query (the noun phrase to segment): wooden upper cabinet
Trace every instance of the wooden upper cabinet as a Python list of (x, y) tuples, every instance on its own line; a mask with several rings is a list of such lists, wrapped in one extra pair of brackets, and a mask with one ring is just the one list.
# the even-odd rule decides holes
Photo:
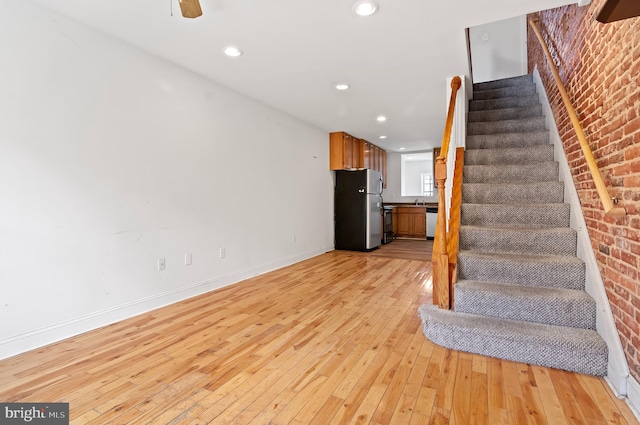
[(356, 138), (344, 132), (335, 132), (330, 134), (330, 170), (361, 169), (373, 169), (381, 172), (383, 176), (383, 184), (386, 188), (386, 151), (371, 143), (363, 139)]
[(335, 170), (352, 169), (357, 168), (357, 163), (359, 154), (356, 150), (354, 139), (351, 135), (343, 132), (337, 132), (333, 133), (330, 133), (330, 169)]

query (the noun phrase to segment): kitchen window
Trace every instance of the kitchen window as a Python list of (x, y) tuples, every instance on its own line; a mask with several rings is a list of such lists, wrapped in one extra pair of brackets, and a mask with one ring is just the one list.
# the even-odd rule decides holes
[(425, 196), (427, 197), (434, 196), (433, 156), (433, 151), (425, 151), (421, 152), (401, 154), (401, 196)]
[(422, 186), (422, 195), (420, 196), (434, 196), (434, 181), (433, 174), (421, 174)]

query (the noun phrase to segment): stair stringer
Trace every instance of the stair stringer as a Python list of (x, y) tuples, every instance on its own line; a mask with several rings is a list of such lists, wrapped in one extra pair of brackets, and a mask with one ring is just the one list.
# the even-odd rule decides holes
[[(564, 192), (565, 202), (571, 204), (570, 227), (577, 232), (577, 255), (585, 264), (585, 291), (596, 301), (596, 330), (606, 342), (609, 350), (607, 373), (606, 378), (616, 395), (628, 396), (628, 380), (633, 380), (638, 389), (640, 385), (630, 376), (628, 365), (615, 323), (602, 278), (593, 252), (589, 235), (579, 199), (567, 161), (552, 110), (538, 71), (537, 66), (533, 72), (533, 80), (543, 108), (543, 112), (550, 135), (550, 143), (554, 145), (554, 156), (559, 165), (559, 180), (564, 182)], [(629, 400), (636, 410), (640, 410), (640, 397), (635, 403)]]

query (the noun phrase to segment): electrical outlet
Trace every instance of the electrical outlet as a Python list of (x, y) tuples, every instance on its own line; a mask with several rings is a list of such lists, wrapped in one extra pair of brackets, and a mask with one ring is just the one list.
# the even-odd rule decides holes
[(165, 270), (166, 268), (166, 262), (165, 258), (159, 258), (157, 262), (157, 270), (160, 271)]
[(219, 253), (220, 259), (225, 258), (226, 254), (226, 249), (224, 248), (220, 248)]
[(186, 253), (184, 257), (184, 262), (185, 266), (188, 266), (192, 264), (192, 254), (190, 253)]

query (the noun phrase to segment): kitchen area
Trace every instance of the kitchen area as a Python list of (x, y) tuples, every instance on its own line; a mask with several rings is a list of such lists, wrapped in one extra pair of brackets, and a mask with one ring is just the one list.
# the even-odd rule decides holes
[[(380, 246), (399, 240), (414, 241), (425, 241), (433, 239), (437, 214), (437, 194), (434, 187), (433, 172), (433, 157), (438, 153), (431, 150), (412, 153), (387, 152), (370, 143), (343, 132), (330, 133), (330, 169), (336, 171), (336, 249), (370, 251)], [(373, 180), (379, 179), (380, 183), (372, 183), (372, 188), (362, 185), (345, 194), (341, 188), (345, 175), (355, 175), (368, 172)], [(356, 225), (361, 227), (356, 233), (362, 234), (361, 239), (367, 237), (379, 238), (380, 244), (373, 247), (371, 242), (359, 243), (360, 249), (343, 242), (344, 229), (352, 229)], [(347, 207), (351, 209), (360, 204), (367, 205), (367, 202), (357, 200), (361, 197), (370, 196), (369, 207), (363, 206), (361, 212), (351, 213), (351, 222), (345, 220), (343, 210)], [(374, 223), (373, 216), (379, 213), (379, 223)]]
[(420, 239), (426, 239), (433, 240), (435, 231), (435, 223), (437, 216), (437, 203), (428, 203), (423, 201), (422, 203), (416, 203), (412, 204), (408, 203), (385, 203), (383, 206), (383, 221), (385, 225), (385, 233), (388, 232), (387, 241), (382, 241), (385, 243), (397, 238)]

